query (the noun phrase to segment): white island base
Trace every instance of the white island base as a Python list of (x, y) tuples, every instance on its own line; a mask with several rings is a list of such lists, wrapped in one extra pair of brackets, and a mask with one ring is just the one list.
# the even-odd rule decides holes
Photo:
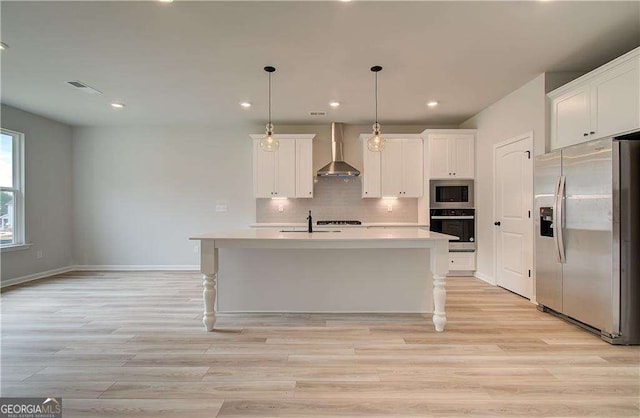
[[(437, 331), (443, 331), (446, 322), (444, 281), (448, 270), (448, 240), (454, 237), (418, 229), (363, 229), (313, 233), (287, 232), (253, 229), (203, 235), (191, 238), (201, 241), (201, 267), (204, 285), (204, 324), (207, 331), (213, 330), (217, 312), (398, 312), (433, 313), (433, 322)], [(221, 294), (216, 295), (218, 286)]]

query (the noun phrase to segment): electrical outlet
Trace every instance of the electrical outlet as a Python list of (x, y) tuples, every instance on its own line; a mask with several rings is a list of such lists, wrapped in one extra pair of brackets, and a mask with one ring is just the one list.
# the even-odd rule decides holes
[(43, 257), (43, 252), (42, 250), (38, 250), (36, 253), (36, 258), (38, 259), (42, 259)]
[(392, 212), (393, 210), (393, 205), (389, 204), (388, 206), (387, 204), (387, 210), (388, 212)]
[(194, 253), (198, 253), (199, 251), (199, 246), (196, 244), (193, 249), (194, 251)]
[(280, 212), (284, 212), (284, 207), (281, 203), (278, 207), (278, 211)]

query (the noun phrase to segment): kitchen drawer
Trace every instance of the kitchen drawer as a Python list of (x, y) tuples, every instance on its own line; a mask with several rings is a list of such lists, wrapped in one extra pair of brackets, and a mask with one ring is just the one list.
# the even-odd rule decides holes
[(475, 252), (449, 252), (449, 270), (460, 271), (472, 271), (476, 269), (475, 256)]

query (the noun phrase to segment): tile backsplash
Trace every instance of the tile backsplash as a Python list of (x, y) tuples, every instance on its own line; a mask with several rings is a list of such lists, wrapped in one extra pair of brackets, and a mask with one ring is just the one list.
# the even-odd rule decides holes
[[(361, 177), (347, 178), (348, 179), (327, 177), (328, 178), (316, 178), (314, 185), (314, 197), (310, 199), (290, 199), (284, 200), (256, 199), (256, 223), (291, 222), (306, 222), (307, 212), (311, 209), (314, 220), (359, 220), (363, 222), (418, 222), (418, 198), (391, 199), (361, 198)], [(391, 204), (392, 212), (387, 210)], [(284, 211), (278, 210), (281, 205)]]

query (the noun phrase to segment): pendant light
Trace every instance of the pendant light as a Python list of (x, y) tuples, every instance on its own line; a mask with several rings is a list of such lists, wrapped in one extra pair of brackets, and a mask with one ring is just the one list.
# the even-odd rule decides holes
[(260, 146), (262, 150), (270, 152), (276, 151), (279, 147), (279, 141), (275, 137), (273, 131), (274, 126), (271, 121), (271, 74), (276, 71), (275, 67), (269, 66), (264, 67), (264, 71), (268, 73), (268, 83), (269, 87), (268, 100), (268, 121), (266, 125), (266, 133), (264, 137), (260, 140)]
[(381, 152), (383, 149), (385, 144), (385, 140), (382, 135), (381, 131), (381, 127), (378, 121), (378, 79), (377, 81), (378, 72), (382, 70), (382, 66), (374, 66), (370, 69), (375, 75), (375, 122), (372, 127), (373, 129), (372, 136), (368, 139), (367, 144), (368, 149), (373, 152)]

